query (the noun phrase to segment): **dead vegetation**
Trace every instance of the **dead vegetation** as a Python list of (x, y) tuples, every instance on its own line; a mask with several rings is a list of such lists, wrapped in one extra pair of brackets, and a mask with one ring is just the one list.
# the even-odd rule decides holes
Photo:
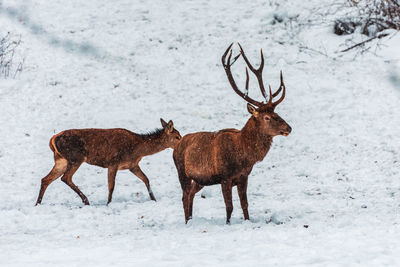
[(340, 52), (346, 52), (355, 48), (360, 48), (363, 52), (368, 50), (373, 47), (379, 46), (379, 42), (370, 42), (374, 40), (379, 40), (390, 35), (386, 30), (391, 30), (400, 31), (400, 0), (348, 0), (347, 3), (354, 12), (343, 18), (335, 21), (334, 26), (334, 33), (338, 35), (344, 35), (351, 34), (358, 32), (368, 37), (367, 39), (360, 41), (355, 41), (345, 49)]
[(23, 58), (16, 60), (17, 51), (21, 43), (21, 36), (15, 36), (8, 32), (7, 34), (0, 38), (0, 73), (1, 77), (6, 78), (15, 78), (18, 74), (22, 72), (23, 68), (24, 60)]

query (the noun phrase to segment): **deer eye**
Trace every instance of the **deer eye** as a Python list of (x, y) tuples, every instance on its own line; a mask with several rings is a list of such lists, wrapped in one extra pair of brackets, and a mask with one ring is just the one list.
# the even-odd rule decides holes
[(180, 139), (177, 135), (176, 139), (179, 140)]
[(264, 119), (267, 121), (270, 121), (270, 119), (267, 115)]

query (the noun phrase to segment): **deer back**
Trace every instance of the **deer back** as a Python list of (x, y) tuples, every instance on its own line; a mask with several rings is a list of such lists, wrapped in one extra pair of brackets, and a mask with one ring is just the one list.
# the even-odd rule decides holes
[[(175, 149), (173, 154), (175, 162), (183, 165), (180, 169), (185, 171), (185, 176), (190, 177), (200, 184), (206, 185), (220, 183), (222, 177), (242, 175), (248, 175), (255, 163), (263, 158), (268, 150), (262, 149), (253, 142), (249, 144), (243, 136), (243, 132), (235, 129), (225, 129), (218, 132), (201, 132), (185, 135)], [(263, 155), (259, 155), (261, 150)]]
[(58, 152), (69, 161), (78, 162), (85, 161), (90, 164), (105, 167), (112, 165), (125, 160), (134, 160), (131, 155), (140, 155), (141, 143), (143, 143), (142, 139), (139, 135), (124, 129), (72, 129), (63, 132), (55, 137), (55, 144)]

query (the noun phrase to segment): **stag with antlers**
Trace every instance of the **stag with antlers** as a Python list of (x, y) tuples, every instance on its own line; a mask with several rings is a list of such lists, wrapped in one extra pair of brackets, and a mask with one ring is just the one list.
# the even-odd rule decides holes
[[(261, 49), (261, 66), (257, 69), (251, 65), (239, 43), (240, 53), (231, 63), (233, 42), (222, 55), (222, 63), (230, 84), (235, 92), (247, 102), (247, 108), (251, 116), (245, 125), (241, 130), (231, 129), (224, 129), (217, 132), (200, 132), (189, 134), (183, 137), (180, 143), (175, 147), (173, 155), (183, 193), (182, 198), (186, 224), (192, 216), (193, 201), (195, 194), (205, 186), (221, 184), (226, 210), (226, 223), (230, 222), (233, 207), (232, 202), (232, 187), (236, 185), (245, 220), (249, 220), (247, 192), (248, 177), (255, 163), (263, 160), (270, 148), (274, 136), (281, 135), (288, 136), (292, 128), (274, 111), (277, 105), (281, 103), (285, 97), (286, 90), (281, 71), (279, 88), (273, 95), (270, 86), (268, 101), (262, 78), (262, 73), (264, 65), (264, 58)], [(241, 55), (249, 69), (255, 74), (262, 94), (265, 99), (265, 103), (254, 100), (248, 96), (249, 74), (246, 67), (246, 77), (245, 94), (238, 88), (231, 72), (231, 66)], [(273, 99), (282, 91), (281, 97), (274, 103)]]

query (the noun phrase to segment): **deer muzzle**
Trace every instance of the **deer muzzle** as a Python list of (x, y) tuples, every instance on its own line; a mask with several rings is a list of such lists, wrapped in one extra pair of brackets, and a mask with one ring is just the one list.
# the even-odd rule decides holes
[(292, 129), (289, 125), (288, 125), (286, 129), (287, 130), (282, 130), (280, 133), (282, 134), (280, 135), (287, 136), (291, 133)]

